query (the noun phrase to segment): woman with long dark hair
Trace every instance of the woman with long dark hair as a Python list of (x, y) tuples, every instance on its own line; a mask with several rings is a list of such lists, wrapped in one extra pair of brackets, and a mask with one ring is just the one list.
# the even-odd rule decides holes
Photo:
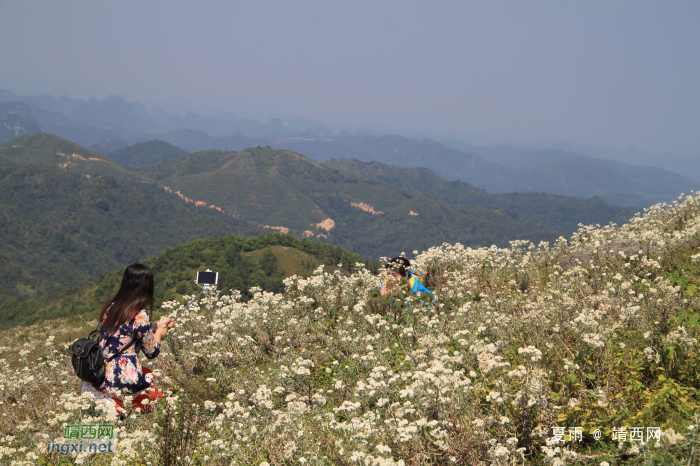
[(100, 314), (100, 345), (106, 360), (123, 348), (129, 346), (124, 352), (106, 364), (105, 381), (98, 387), (87, 382), (83, 383), (83, 391), (97, 392), (100, 398), (111, 398), (115, 400), (117, 408), (124, 408), (122, 397), (126, 395), (133, 396), (132, 408), (140, 408), (144, 411), (150, 411), (149, 403), (144, 400), (152, 401), (162, 397), (162, 393), (145, 378), (152, 370), (141, 366), (137, 353), (141, 350), (148, 359), (153, 359), (159, 354), (161, 347), (160, 343), (166, 338), (168, 328), (172, 328), (175, 322), (168, 317), (154, 324), (151, 320), (154, 304), (154, 281), (151, 269), (146, 265), (135, 263), (126, 268), (120, 287), (115, 297), (105, 303)]
[(418, 276), (414, 274), (409, 259), (400, 256), (389, 259), (385, 266), (386, 270), (386, 280), (380, 286), (380, 292), (382, 296), (386, 296), (397, 288), (402, 279), (407, 280), (408, 291), (419, 292), (426, 292), (432, 295), (432, 291), (428, 290)]

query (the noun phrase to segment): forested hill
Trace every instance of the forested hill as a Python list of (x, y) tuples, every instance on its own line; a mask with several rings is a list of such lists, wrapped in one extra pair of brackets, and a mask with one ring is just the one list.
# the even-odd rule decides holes
[(346, 176), (294, 152), (278, 150), (267, 147), (234, 152), (206, 151), (190, 154), (144, 169), (141, 173), (157, 182), (160, 187), (206, 205), (213, 205), (228, 214), (287, 233), (319, 238), (370, 258), (420, 250), (445, 242), (457, 242), (471, 246), (492, 245), (507, 245), (508, 241), (518, 239), (554, 241), (560, 234), (526, 218), (517, 219), (502, 212), (474, 206), (452, 206), (432, 196), (417, 194), (376, 181), (356, 176)]
[[(156, 256), (145, 258), (141, 262), (150, 266), (154, 272), (156, 308), (164, 301), (176, 299), (182, 300), (183, 295), (200, 291), (193, 282), (197, 271), (209, 269), (219, 272), (219, 289), (226, 294), (233, 290), (240, 291), (244, 300), (249, 300), (251, 287), (258, 287), (265, 291), (280, 292), (284, 290), (283, 279), (292, 275), (308, 276), (320, 265), (324, 265), (326, 271), (340, 270), (343, 274), (352, 271), (357, 263), (362, 261), (360, 256), (337, 247), (275, 232), (268, 235), (262, 234), (246, 238), (232, 235), (213, 239), (197, 240), (168, 249)], [(0, 329), (32, 323), (41, 320), (95, 312), (117, 292), (124, 271), (124, 267), (102, 273), (96, 283), (82, 288), (74, 288), (49, 304), (43, 304), (33, 301), (19, 302), (13, 299), (0, 304)], [(376, 272), (378, 266), (377, 262), (367, 265)]]
[[(460, 180), (449, 181), (426, 168), (407, 168), (375, 162), (364, 162), (354, 159), (333, 160), (322, 162), (322, 166), (337, 170), (348, 177), (354, 175), (388, 184), (418, 194), (433, 196), (449, 204), (465, 206), (475, 206), (491, 209), (500, 209), (509, 214), (533, 220), (552, 230), (570, 232), (576, 231), (580, 223), (587, 225), (615, 223), (620, 224), (626, 223), (640, 208), (626, 208), (613, 205), (597, 197), (585, 199), (568, 196), (547, 194), (540, 192), (515, 192), (504, 194), (493, 194)], [(111, 159), (123, 166), (144, 167), (181, 156), (186, 152), (164, 141), (151, 140), (145, 143), (138, 143), (107, 154)]]
[(700, 184), (686, 176), (660, 168), (633, 165), (562, 151), (505, 148), (506, 152), (516, 152), (529, 160), (528, 164), (512, 166), (507, 163), (515, 163), (512, 157), (491, 159), (495, 150), (475, 147), (471, 150), (458, 150), (431, 140), (418, 140), (396, 135), (373, 136), (368, 134), (320, 135), (313, 132), (295, 134), (269, 139), (251, 139), (240, 134), (224, 137), (211, 137), (201, 131), (182, 130), (153, 136), (190, 151), (210, 149), (236, 150), (257, 145), (295, 151), (319, 162), (335, 159), (356, 159), (366, 162), (376, 162), (408, 168), (427, 167), (446, 180), (460, 180), (493, 193), (526, 192), (534, 191), (585, 198), (598, 196), (616, 205), (637, 207), (675, 200), (680, 193), (700, 189)]
[(156, 164), (186, 154), (187, 152), (165, 141), (151, 140), (144, 142), (138, 142), (130, 146), (124, 147), (108, 154), (109, 159), (124, 167), (142, 167)]
[(49, 134), (38, 133), (14, 139), (0, 148), (0, 306), (4, 303), (13, 308), (20, 302), (28, 301), (33, 308), (70, 288), (85, 285), (106, 270), (119, 267), (196, 238), (216, 237), (229, 234), (257, 234), (261, 230), (243, 221), (214, 212), (198, 212), (180, 199), (169, 195), (147, 183), (141, 175), (127, 171), (101, 155)]
[(540, 191), (548, 193), (586, 198), (597, 196), (617, 205), (634, 206), (646, 206), (660, 202), (672, 202), (681, 193), (700, 189), (700, 184), (682, 175), (658, 168), (637, 166), (569, 153), (563, 158), (550, 159), (540, 165), (516, 167), (497, 162), (481, 156), (479, 151), (464, 152), (447, 147), (439, 142), (428, 140), (420, 141), (396, 135), (386, 135), (378, 137), (359, 134), (355, 136), (320, 137), (316, 136), (278, 138), (270, 142), (273, 147), (301, 152), (314, 160), (321, 162), (333, 159), (356, 159), (367, 162), (374, 161), (406, 168), (426, 167), (448, 180), (458, 179), (484, 189), (491, 193), (524, 192)]
[(554, 240), (561, 234), (527, 219), (516, 219), (502, 212), (475, 207), (455, 207), (429, 196), (416, 194), (358, 176), (345, 176), (295, 153), (267, 148), (233, 152), (210, 151), (185, 155), (139, 172), (126, 170), (99, 154), (47, 133), (19, 137), (0, 147), (0, 304), (8, 299), (43, 302), (74, 286), (82, 286), (102, 272), (119, 267), (196, 238), (218, 237), (233, 233), (246, 235), (277, 231), (335, 244), (369, 259), (426, 249), (446, 241), (475, 245), (507, 244), (511, 239)]
[(0, 292), (0, 303), (13, 296), (23, 299), (32, 298), (42, 300), (51, 298), (58, 292), (73, 286), (81, 286), (100, 273), (143, 258), (175, 245), (197, 238), (222, 236), (237, 231), (256, 231), (251, 228), (237, 230), (216, 218), (199, 214), (183, 206), (167, 200), (160, 199), (125, 181), (112, 177), (85, 179), (72, 176), (54, 168), (35, 164), (0, 167)]
[[(84, 285), (105, 270), (114, 269), (194, 239), (279, 231), (318, 242), (327, 242), (371, 260), (429, 248), (447, 242), (473, 246), (506, 246), (515, 239), (552, 242), (571, 231), (556, 226), (565, 224), (547, 214), (548, 206), (557, 207), (558, 199), (534, 199), (542, 203), (536, 208), (522, 201), (496, 200), (465, 183), (455, 187), (439, 178), (417, 177), (415, 183), (425, 182), (425, 189), (396, 182), (402, 173), (374, 179), (330, 168), (297, 153), (265, 147), (234, 152), (208, 151), (184, 155), (135, 172), (119, 166), (106, 157), (49, 134), (39, 133), (18, 138), (0, 147), (0, 304), (11, 297), (13, 310), (24, 301), (44, 302), (72, 287)], [(604, 212), (605, 220), (619, 220), (608, 206), (596, 206), (594, 201), (580, 201), (592, 211)], [(567, 198), (564, 209), (577, 205)], [(255, 282), (243, 281), (240, 290)]]
[(373, 162), (364, 162), (357, 160), (340, 159), (321, 163), (326, 167), (334, 169), (346, 175), (355, 175), (377, 180), (415, 193), (434, 196), (449, 204), (458, 205), (472, 205), (490, 209), (500, 209), (512, 215), (532, 219), (551, 229), (561, 231), (576, 231), (579, 224), (590, 225), (605, 225), (611, 222), (621, 225), (625, 223), (638, 212), (639, 208), (626, 208), (613, 205), (599, 198), (588, 199), (534, 192), (527, 192), (500, 194), (491, 194), (470, 184), (458, 180), (448, 181), (426, 168), (416, 168), (410, 169)]
[(85, 148), (77, 144), (47, 133), (37, 133), (16, 138), (0, 146), (0, 165), (20, 165), (32, 163), (58, 168), (67, 173), (89, 177), (105, 176), (109, 175), (118, 178), (127, 178), (135, 180), (144, 180), (141, 175), (126, 170), (108, 158), (98, 153)]

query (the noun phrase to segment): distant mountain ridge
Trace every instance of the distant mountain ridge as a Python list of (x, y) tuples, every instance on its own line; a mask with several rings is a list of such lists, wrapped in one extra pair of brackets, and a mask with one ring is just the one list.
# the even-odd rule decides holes
[[(308, 133), (271, 139), (253, 139), (240, 134), (216, 138), (199, 131), (181, 130), (152, 136), (191, 151), (197, 151), (207, 147), (222, 150), (240, 150), (246, 147), (263, 146), (293, 150), (320, 162), (336, 159), (355, 159), (366, 162), (375, 162), (407, 168), (426, 167), (447, 180), (461, 180), (493, 193), (522, 192), (539, 192), (584, 198), (599, 197), (613, 204), (623, 206), (646, 206), (660, 202), (672, 202), (681, 193), (700, 189), (700, 184), (684, 176), (658, 168), (627, 164), (585, 156), (560, 150), (522, 150), (515, 148), (507, 148), (513, 155), (499, 156), (501, 161), (512, 163), (517, 166), (486, 159), (473, 152), (466, 153), (431, 140), (418, 141), (398, 135), (373, 136), (368, 134), (337, 136), (320, 136)], [(531, 152), (531, 157), (524, 156), (522, 152)], [(487, 156), (493, 156), (493, 152), (487, 152)]]
[[(409, 168), (426, 167), (448, 180), (462, 180), (493, 193), (536, 191), (584, 198), (599, 197), (619, 206), (646, 206), (659, 202), (672, 202), (682, 193), (700, 189), (700, 183), (682, 175), (660, 168), (627, 164), (583, 155), (560, 149), (532, 149), (504, 146), (480, 147), (457, 141), (446, 141), (447, 145), (431, 140), (417, 140), (395, 135), (375, 136), (361, 132), (355, 135), (345, 132), (334, 134), (320, 123), (301, 119), (284, 120), (272, 119), (265, 123), (244, 119), (232, 114), (205, 118), (190, 111), (184, 117), (174, 116), (156, 108), (148, 112), (140, 102), (129, 102), (118, 96), (110, 96), (103, 100), (91, 99), (84, 101), (63, 96), (57, 99), (51, 96), (18, 96), (12, 92), (0, 90), (0, 99), (26, 107), (22, 112), (0, 109), (0, 142), (24, 134), (45, 131), (96, 149), (105, 154), (122, 149), (124, 145), (155, 139), (164, 141), (190, 152), (212, 149), (225, 150), (241, 150), (247, 147), (268, 146), (302, 153), (317, 161), (336, 159), (356, 159), (368, 162), (373, 161)], [(679, 173), (693, 173), (694, 160), (673, 161)], [(162, 152), (155, 160), (164, 160), (167, 156)]]
[[(216, 212), (232, 222), (250, 222), (250, 226), (320, 238), (369, 257), (394, 253), (390, 250), (405, 241), (404, 249), (411, 243), (424, 248), (432, 246), (435, 238), (453, 239), (468, 244), (504, 244), (515, 237), (552, 240), (566, 231), (553, 231), (525, 217), (516, 219), (512, 216), (471, 205), (458, 207), (443, 203), (436, 198), (401, 190), (386, 184), (353, 175), (349, 177), (327, 168), (299, 154), (267, 148), (233, 152), (210, 151), (188, 154), (134, 172), (115, 164), (107, 157), (50, 134), (38, 133), (14, 139), (0, 148), (0, 164), (9, 165), (42, 164), (85, 179), (111, 175), (122, 180), (141, 183), (145, 190), (196, 206), (202, 205), (207, 212)], [(409, 223), (420, 238), (408, 242), (406, 227)], [(402, 240), (390, 239), (394, 230), (401, 231)], [(166, 143), (153, 142), (159, 148)], [(375, 226), (366, 231), (369, 224)]]
[[(661, 168), (685, 175), (696, 181), (700, 182), (700, 152), (693, 155), (678, 155), (669, 153), (655, 154), (631, 146), (622, 150), (612, 147), (601, 147), (584, 144), (573, 144), (567, 141), (550, 141), (522, 146), (512, 147), (518, 149), (539, 151), (544, 149), (549, 150), (560, 150), (590, 156), (596, 158), (638, 165)], [(466, 147), (471, 147), (467, 150), (475, 150), (473, 145), (464, 142), (451, 139), (439, 139), (447, 146), (462, 150)], [(504, 146), (500, 145), (492, 149), (497, 149)]]
[(153, 165), (168, 160), (181, 156), (187, 153), (187, 152), (171, 144), (164, 141), (154, 140), (149, 140), (145, 142), (138, 142), (130, 146), (123, 147), (115, 151), (107, 153), (107, 156), (116, 163), (124, 167), (130, 167), (135, 168)]
[(638, 212), (638, 208), (624, 208), (612, 205), (599, 198), (584, 199), (536, 192), (492, 194), (459, 180), (446, 181), (427, 168), (417, 168), (409, 169), (372, 162), (342, 159), (323, 162), (324, 166), (337, 170), (346, 175), (356, 175), (380, 181), (413, 192), (434, 196), (452, 205), (471, 205), (491, 209), (498, 209), (513, 215), (520, 216), (534, 220), (551, 229), (559, 231), (577, 231), (579, 223), (586, 225), (616, 223), (620, 225), (626, 222)]
[(140, 173), (154, 180), (162, 187), (194, 201), (220, 209), (227, 214), (287, 233), (320, 238), (366, 257), (395, 254), (412, 249), (426, 249), (438, 241), (459, 242), (466, 245), (489, 244), (504, 244), (515, 238), (552, 241), (562, 233), (550, 230), (527, 218), (516, 219), (504, 213), (475, 206), (451, 206), (431, 196), (416, 194), (358, 176), (346, 176), (297, 153), (267, 147), (233, 152), (211, 150), (188, 154), (144, 169)]
[(142, 176), (136, 173), (129, 172), (106, 157), (72, 142), (60, 138), (54, 135), (41, 132), (14, 139), (10, 142), (0, 146), (0, 164), (9, 165), (22, 165), (31, 163), (45, 165), (87, 178), (108, 175), (123, 179), (143, 180)]
[[(353, 175), (376, 180), (418, 194), (433, 196), (449, 204), (459, 206), (475, 206), (490, 209), (500, 209), (513, 215), (533, 220), (555, 231), (576, 231), (579, 223), (590, 224), (624, 223), (639, 210), (635, 208), (621, 208), (610, 204), (598, 198), (586, 199), (555, 195), (550, 195), (538, 192), (501, 194), (496, 195), (459, 180), (447, 181), (428, 169), (422, 168), (409, 169), (372, 162), (362, 162), (355, 160), (342, 159), (323, 162), (323, 166), (339, 171), (345, 175)], [(138, 143), (107, 155), (124, 166), (145, 166), (163, 158), (173, 158), (175, 154), (168, 156), (168, 150), (179, 150), (168, 143), (161, 141), (149, 141), (149, 143)], [(126, 164), (118, 154), (123, 151), (128, 151), (133, 160)], [(149, 147), (153, 147), (156, 155), (148, 154)], [(196, 136), (203, 134), (196, 132)]]
[(420, 141), (407, 139), (401, 136), (381, 136), (362, 135), (331, 138), (281, 138), (271, 141), (271, 146), (293, 150), (306, 154), (314, 160), (323, 161), (333, 159), (356, 159), (367, 162), (375, 161), (407, 168), (427, 167), (447, 180), (459, 179), (492, 193), (521, 192), (535, 191), (586, 198), (597, 196), (617, 205), (648, 205), (659, 202), (671, 202), (681, 193), (700, 189), (700, 184), (684, 176), (658, 168), (637, 166), (583, 156), (560, 158), (550, 157), (548, 162), (537, 166), (523, 166), (519, 168), (487, 160), (474, 152), (468, 153), (449, 148), (435, 141), (426, 140)]
[[(232, 112), (213, 116), (203, 117), (191, 111), (184, 116), (172, 115), (157, 107), (147, 111), (142, 103), (135, 101), (130, 102), (118, 95), (111, 95), (102, 100), (92, 98), (87, 100), (75, 99), (65, 96), (57, 98), (47, 94), (39, 96), (20, 96), (11, 91), (0, 89), (0, 102), (21, 101), (29, 105), (34, 111), (36, 119), (46, 131), (86, 146), (90, 146), (102, 140), (125, 139), (132, 143), (137, 141), (150, 139), (149, 134), (161, 133), (183, 129), (205, 132), (216, 136), (222, 136), (239, 133), (255, 138), (272, 138), (309, 130), (331, 134), (321, 123), (301, 118), (295, 118), (283, 120), (273, 118), (265, 122), (240, 117)], [(212, 147), (204, 147), (196, 150), (207, 149)]]

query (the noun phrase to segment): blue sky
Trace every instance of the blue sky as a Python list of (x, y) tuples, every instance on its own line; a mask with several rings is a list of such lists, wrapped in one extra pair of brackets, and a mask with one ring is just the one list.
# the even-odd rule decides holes
[(216, 108), (258, 118), (299, 116), (336, 124), (374, 121), (403, 131), (420, 130), (457, 133), (478, 142), (559, 140), (624, 148), (632, 144), (647, 151), (700, 155), (700, 2), (588, 1), (412, 2), (408, 1), (334, 2), (323, 1), (245, 2), (120, 1), (0, 2), (0, 86), (22, 93), (67, 93), (75, 97), (103, 96), (112, 93), (175, 111), (194, 109), (204, 113)]

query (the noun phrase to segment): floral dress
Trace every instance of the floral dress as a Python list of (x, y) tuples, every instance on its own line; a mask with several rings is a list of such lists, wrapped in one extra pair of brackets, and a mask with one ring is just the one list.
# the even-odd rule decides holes
[(111, 361), (105, 363), (105, 379), (101, 386), (93, 386), (97, 391), (104, 395), (116, 397), (120, 395), (132, 395), (152, 385), (145, 377), (137, 355), (139, 351), (143, 351), (144, 355), (149, 359), (153, 359), (160, 353), (161, 345), (156, 341), (147, 310), (141, 310), (134, 319), (124, 324), (113, 332), (108, 332), (101, 326), (100, 331), (101, 340), (100, 345), (103, 350), (105, 361), (136, 337), (136, 343)]

